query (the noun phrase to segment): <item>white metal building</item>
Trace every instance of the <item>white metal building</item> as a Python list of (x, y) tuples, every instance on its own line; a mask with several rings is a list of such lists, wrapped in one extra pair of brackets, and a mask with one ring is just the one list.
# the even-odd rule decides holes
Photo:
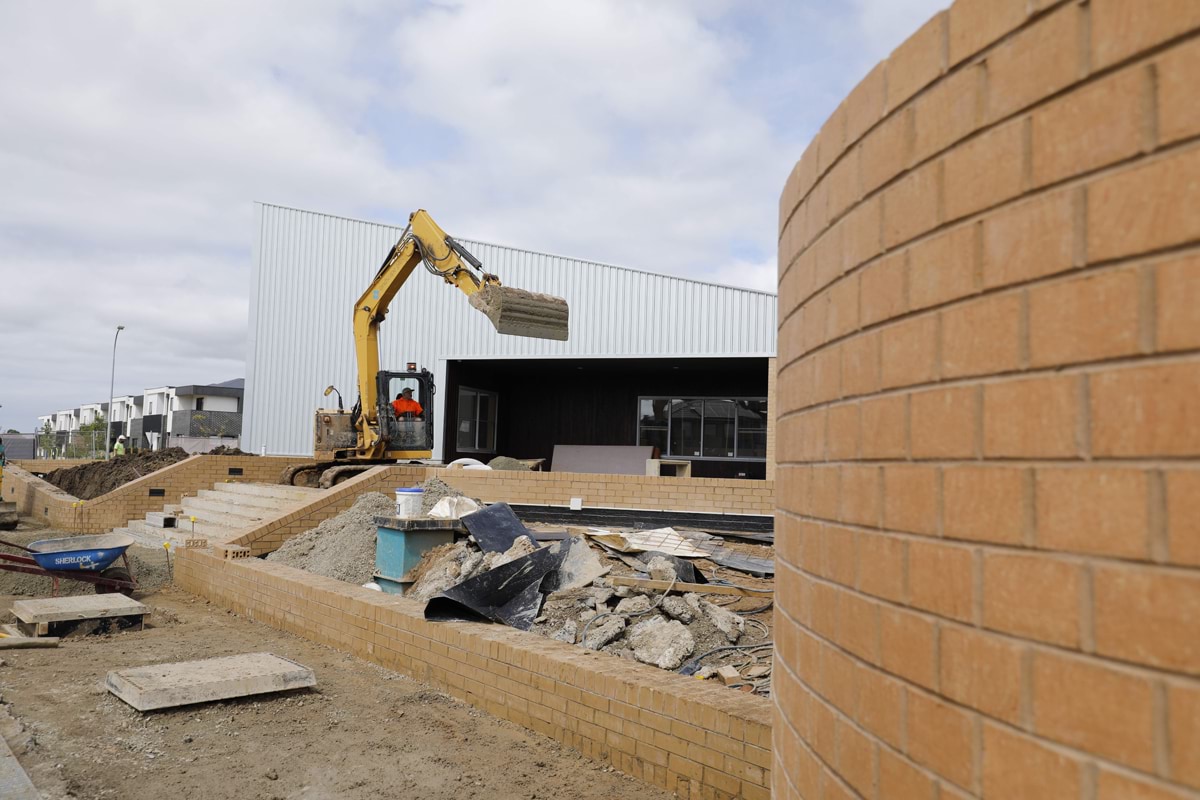
[[(767, 359), (775, 355), (776, 295), (457, 238), (507, 285), (564, 297), (570, 305), (570, 340), (563, 342), (503, 336), (455, 290), (418, 268), (393, 302), (380, 334), (380, 367), (400, 371), (408, 361), (433, 371), (437, 388), (435, 458), (508, 449), (505, 455), (536, 458), (531, 439), (548, 424), (546, 416), (561, 406), (559, 389), (574, 399), (559, 411), (558, 439), (564, 444), (642, 444), (660, 435), (638, 421), (668, 399), (705, 410), (705, 398), (748, 398), (756, 416), (765, 418)], [(403, 231), (403, 225), (384, 225), (260, 203), (256, 208), (257, 231), (251, 280), (243, 448), (283, 455), (311, 455), (313, 410), (332, 403), (321, 394), (332, 383), (344, 394), (347, 407), (355, 401), (356, 371), (351, 308)], [(742, 441), (729, 421), (733, 444), (727, 449), (720, 417), (746, 416), (745, 408), (714, 405), (710, 416), (663, 426), (664, 456), (669, 446), (693, 449), (698, 460), (728, 460)], [(537, 426), (496, 413), (497, 404), (503, 409), (539, 409)], [(467, 402), (481, 415), (474, 391), (490, 401), (490, 418), (470, 419)], [(527, 431), (519, 441), (494, 433), (507, 419), (510, 429)], [(573, 409), (588, 404), (591, 423), (572, 424)], [(685, 441), (691, 429), (709, 437), (709, 447)], [(491, 426), (491, 441), (479, 439), (480, 430)], [(745, 442), (758, 442), (757, 434), (747, 428)], [(598, 424), (596, 415), (620, 424)]]

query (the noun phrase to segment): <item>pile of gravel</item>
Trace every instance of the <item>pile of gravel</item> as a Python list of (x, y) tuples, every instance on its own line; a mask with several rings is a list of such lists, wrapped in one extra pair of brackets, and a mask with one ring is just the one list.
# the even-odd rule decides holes
[(516, 459), (505, 456), (499, 456), (488, 462), (488, 466), (495, 470), (522, 471), (530, 471), (530, 467), (521, 461)]
[[(437, 478), (433, 477), (426, 480), (420, 487), (424, 490), (422, 508), (422, 514), (427, 515), (437, 502), (446, 497), (460, 497), (464, 494)], [(481, 501), (475, 500), (481, 506)]]
[(359, 585), (370, 581), (375, 570), (376, 536), (375, 516), (391, 516), (395, 514), (395, 499), (380, 493), (368, 493), (359, 497), (350, 509), (291, 539), (273, 553), (267, 556), (267, 560), (298, 568), (313, 573)]

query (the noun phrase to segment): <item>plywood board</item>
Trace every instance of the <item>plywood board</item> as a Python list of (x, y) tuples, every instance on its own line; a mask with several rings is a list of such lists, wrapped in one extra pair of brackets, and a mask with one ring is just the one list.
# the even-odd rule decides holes
[(138, 710), (143, 711), (315, 686), (316, 682), (314, 671), (290, 660), (268, 653), (252, 653), (186, 662), (176, 662), (114, 671), (107, 674), (106, 685), (109, 691)]
[(571, 445), (555, 444), (553, 452), (552, 463), (552, 472), (568, 472), (602, 474), (645, 475), (646, 460), (653, 456), (654, 447), (648, 446)]
[(12, 612), (21, 622), (29, 624), (112, 617), (136, 616), (148, 614), (150, 610), (147, 606), (123, 595), (112, 593), (107, 594), (88, 595), (15, 601), (12, 605)]

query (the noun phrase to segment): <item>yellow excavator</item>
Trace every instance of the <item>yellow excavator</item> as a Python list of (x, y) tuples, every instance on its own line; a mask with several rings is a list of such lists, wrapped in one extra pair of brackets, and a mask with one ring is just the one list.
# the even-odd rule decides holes
[(432, 374), (409, 361), (403, 373), (379, 369), (378, 330), (394, 297), (419, 265), (467, 295), (470, 304), (486, 315), (500, 334), (559, 340), (568, 339), (568, 305), (564, 299), (505, 286), (459, 243), (443, 231), (424, 209), (410, 214), (409, 224), (354, 307), (353, 319), (357, 364), (358, 399), (349, 412), (344, 410), (340, 392), (330, 385), (324, 392), (326, 397), (336, 392), (338, 409), (317, 409), (314, 430), (314, 464), (293, 465), (284, 471), (280, 483), (327, 488), (379, 463), (431, 459), (434, 437), (434, 383)]

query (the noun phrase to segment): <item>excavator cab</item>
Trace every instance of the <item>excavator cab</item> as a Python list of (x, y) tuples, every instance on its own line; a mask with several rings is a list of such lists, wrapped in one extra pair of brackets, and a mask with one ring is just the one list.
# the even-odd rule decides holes
[(433, 449), (434, 435), (434, 386), (433, 375), (426, 369), (417, 370), (415, 363), (409, 363), (405, 372), (379, 371), (376, 376), (378, 404), (377, 410), (381, 437), (387, 441), (387, 452), (428, 451)]

